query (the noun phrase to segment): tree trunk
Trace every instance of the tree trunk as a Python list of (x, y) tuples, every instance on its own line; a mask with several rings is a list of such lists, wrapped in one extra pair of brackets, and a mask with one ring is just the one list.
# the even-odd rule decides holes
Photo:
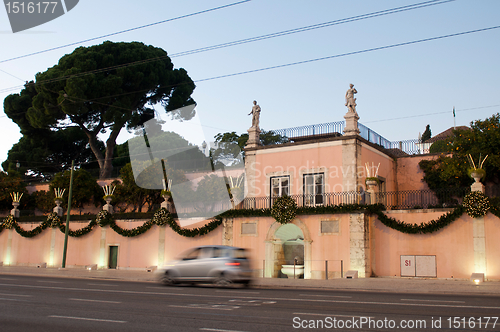
[(102, 167), (100, 162), (99, 164), (100, 168), (100, 179), (106, 179), (111, 178), (113, 169), (112, 163), (114, 154), (114, 149), (116, 145), (116, 140), (118, 136), (123, 125), (115, 124), (114, 128), (118, 128), (112, 130), (108, 139), (106, 142), (106, 149), (104, 161)]
[(97, 138), (92, 132), (86, 131), (85, 132), (89, 139), (89, 143), (90, 147), (96, 158), (99, 165), (99, 168), (102, 170), (104, 166), (104, 158), (97, 144)]

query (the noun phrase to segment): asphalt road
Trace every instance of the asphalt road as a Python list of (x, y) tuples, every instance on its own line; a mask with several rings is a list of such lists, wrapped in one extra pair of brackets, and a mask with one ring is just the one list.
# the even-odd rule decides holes
[(290, 289), (228, 288), (223, 289), (210, 286), (189, 286), (167, 287), (153, 283), (104, 280), (55, 278), (8, 275), (0, 277), (0, 331), (217, 331), (279, 331), (310, 330), (321, 327), (325, 330), (386, 331), (418, 330), (423, 331), (500, 331), (500, 307), (500, 296), (495, 296), (391, 293), (354, 291)]

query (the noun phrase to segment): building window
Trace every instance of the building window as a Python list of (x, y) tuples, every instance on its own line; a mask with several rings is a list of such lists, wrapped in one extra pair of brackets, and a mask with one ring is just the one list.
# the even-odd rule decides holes
[(290, 183), (289, 176), (281, 176), (279, 177), (272, 177), (271, 180), (271, 197), (274, 197), (289, 196), (289, 189)]
[(242, 223), (241, 226), (241, 235), (257, 235), (257, 223), (253, 222), (249, 223)]
[(320, 230), (322, 234), (339, 233), (339, 220), (324, 220), (322, 221), (321, 222), (321, 230)]
[(324, 176), (322, 172), (317, 174), (308, 174), (304, 175), (303, 184), (304, 182), (304, 205), (308, 206), (323, 205), (324, 183)]

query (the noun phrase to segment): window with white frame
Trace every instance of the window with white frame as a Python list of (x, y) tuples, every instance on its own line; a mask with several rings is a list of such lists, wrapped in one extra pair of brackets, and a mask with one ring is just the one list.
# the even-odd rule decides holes
[(289, 192), (290, 183), (289, 176), (281, 176), (277, 177), (272, 177), (271, 180), (271, 197), (275, 197), (288, 196), (290, 195)]
[(315, 174), (305, 174), (303, 179), (304, 191), (304, 205), (308, 206), (321, 205), (323, 204), (324, 184), (324, 173), (317, 173)]

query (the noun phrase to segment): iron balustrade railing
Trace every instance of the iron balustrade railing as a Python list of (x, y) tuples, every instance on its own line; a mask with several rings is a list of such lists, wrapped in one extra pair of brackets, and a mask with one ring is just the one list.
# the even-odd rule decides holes
[(464, 187), (466, 188), (442, 189), (435, 192), (431, 190), (415, 190), (388, 192), (376, 193), (376, 202), (384, 205), (388, 210), (411, 209), (418, 209), (439, 208), (454, 207), (462, 203), (463, 197), (470, 192), (470, 187)]
[(338, 122), (334, 122), (319, 124), (310, 125), (290, 128), (273, 130), (274, 135), (279, 135), (285, 137), (289, 139), (289, 141), (294, 141), (295, 139), (307, 137), (335, 134), (337, 133), (341, 135), (345, 126), (345, 121), (340, 121)]
[[(392, 210), (407, 209), (417, 209), (440, 208), (453, 207), (461, 204), (463, 198), (470, 190), (469, 186), (464, 188), (450, 189), (443, 189), (435, 192), (431, 190), (414, 190), (376, 193), (375, 202), (382, 204), (388, 209)], [(346, 204), (370, 204), (371, 201), (369, 192), (334, 192), (314, 195), (291, 195), (298, 207), (317, 206), (332, 206)], [(235, 209), (267, 209), (271, 208), (274, 200), (279, 197), (247, 197), (235, 206)]]
[(369, 128), (365, 126), (360, 123), (358, 123), (358, 128), (360, 132), (360, 136), (372, 143), (377, 144), (387, 149), (390, 149), (392, 143), (388, 140)]
[[(351, 192), (338, 192), (318, 194), (309, 194), (289, 195), (294, 200), (298, 207), (330, 206), (346, 204), (369, 204), (369, 198), (366, 192)], [(271, 208), (274, 201), (280, 197), (273, 197), (267, 196), (265, 197), (245, 197), (240, 203), (236, 205), (235, 209), (267, 209)]]
[[(418, 139), (403, 140), (397, 141), (390, 141), (371, 129), (360, 123), (358, 123), (359, 135), (363, 138), (372, 143), (379, 145), (384, 148), (390, 150), (397, 155), (413, 155), (428, 154), (431, 146), (433, 142), (425, 143)], [(288, 138), (288, 142), (303, 140), (312, 138), (316, 138), (336, 136), (341, 136), (345, 127), (345, 121), (338, 121), (340, 122), (335, 122), (303, 126), (283, 129), (273, 130), (272, 133)]]

